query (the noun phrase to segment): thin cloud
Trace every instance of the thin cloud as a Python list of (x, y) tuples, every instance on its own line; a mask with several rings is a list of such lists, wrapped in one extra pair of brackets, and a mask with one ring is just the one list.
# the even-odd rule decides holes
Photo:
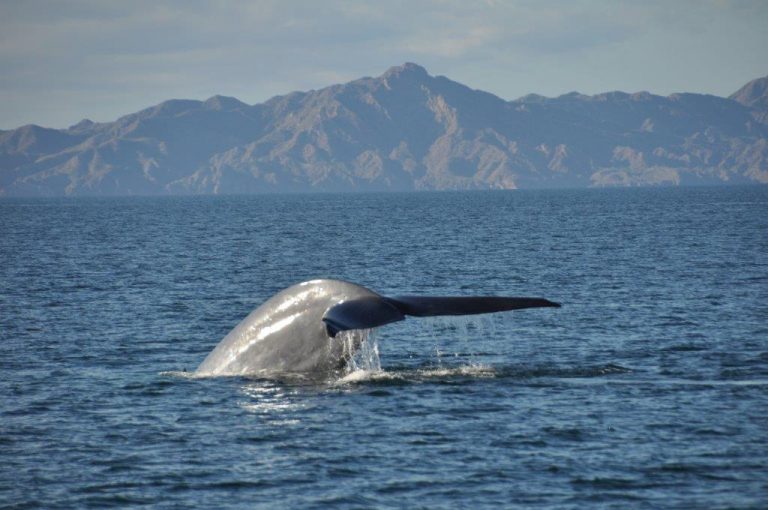
[[(509, 99), (531, 92), (553, 95), (575, 89), (593, 93), (609, 89), (648, 90), (664, 93), (682, 89), (727, 94), (740, 83), (768, 72), (762, 57), (768, 44), (768, 1), (693, 1), (603, 2), (584, 0), (463, 2), (451, 0), (378, 2), (349, 0), (307, 1), (143, 1), (116, 3), (91, 0), (59, 1), (0, 2), (0, 126), (7, 128), (30, 122), (63, 127), (86, 116), (105, 121), (164, 99), (187, 96), (202, 99), (218, 93), (234, 95), (249, 103), (260, 102), (276, 94), (319, 87), (361, 76), (378, 75), (390, 66), (415, 60), (434, 74), (442, 74)], [(55, 102), (67, 96), (66, 106)]]

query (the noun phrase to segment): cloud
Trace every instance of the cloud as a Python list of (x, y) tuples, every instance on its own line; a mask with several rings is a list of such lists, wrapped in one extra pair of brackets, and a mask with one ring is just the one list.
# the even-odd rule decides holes
[(418, 55), (424, 55), (435, 56), (444, 58), (461, 57), (473, 50), (485, 47), (494, 39), (497, 29), (493, 27), (484, 26), (465, 27), (461, 30), (453, 30), (449, 31), (442, 29), (417, 34), (402, 41), (399, 46), (403, 50)]

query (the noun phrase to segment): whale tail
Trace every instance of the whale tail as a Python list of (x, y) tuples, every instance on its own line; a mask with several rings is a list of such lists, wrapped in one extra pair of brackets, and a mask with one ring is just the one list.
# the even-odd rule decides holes
[(356, 329), (367, 329), (403, 320), (408, 316), (426, 317), (431, 316), (451, 316), (481, 314), (539, 307), (560, 307), (560, 304), (541, 298), (517, 297), (435, 297), (401, 296), (391, 298), (380, 296), (368, 296), (342, 302), (328, 309), (322, 319), (330, 336), (335, 337), (339, 332)]

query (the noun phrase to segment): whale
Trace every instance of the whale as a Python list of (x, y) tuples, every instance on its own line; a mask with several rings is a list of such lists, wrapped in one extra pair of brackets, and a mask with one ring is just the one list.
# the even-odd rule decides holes
[(270, 373), (333, 374), (343, 370), (360, 345), (360, 339), (350, 345), (340, 333), (357, 330), (366, 330), (403, 320), (408, 316), (419, 317), (481, 314), (540, 307), (559, 307), (560, 304), (543, 298), (484, 296), (462, 297), (412, 296), (385, 297), (363, 286), (341, 280), (317, 279), (297, 284), (281, 291), (256, 308), (229, 332), (208, 355), (196, 370), (196, 374), (206, 376), (264, 375)]

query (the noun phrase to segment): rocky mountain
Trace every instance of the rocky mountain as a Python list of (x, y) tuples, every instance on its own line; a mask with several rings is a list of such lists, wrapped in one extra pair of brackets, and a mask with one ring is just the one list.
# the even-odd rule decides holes
[(205, 101), (171, 100), (105, 124), (84, 120), (63, 131), (31, 125), (0, 133), (0, 195), (49, 195), (202, 194), (308, 191), (472, 189), (750, 183), (768, 183), (768, 107), (766, 101), (766, 77), (753, 81), (729, 98), (685, 93), (662, 97), (646, 93), (611, 92), (588, 97), (574, 92), (555, 98), (530, 95), (510, 102), (439, 76), (431, 76), (421, 67), (410, 63), (390, 69), (377, 78), (365, 78), (319, 90), (278, 96), (262, 104), (248, 105), (230, 97), (215, 96)]
[(736, 92), (730, 96), (730, 98), (748, 107), (758, 108), (763, 110), (768, 109), (768, 76), (756, 79), (749, 82)]

